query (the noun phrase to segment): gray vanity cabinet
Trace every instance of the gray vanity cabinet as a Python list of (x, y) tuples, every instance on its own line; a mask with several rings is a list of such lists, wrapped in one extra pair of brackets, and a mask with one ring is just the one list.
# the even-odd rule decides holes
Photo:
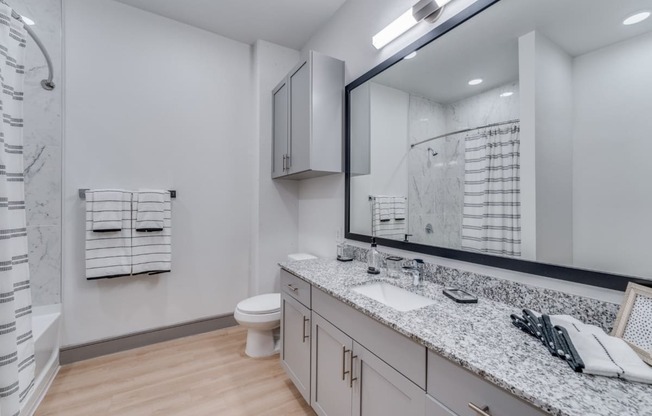
[(310, 370), (311, 338), (311, 311), (284, 291), (281, 297), (282, 301), (281, 310), (281, 362), (283, 367), (301, 394), (307, 402), (310, 402)]
[(353, 416), (384, 416), (407, 415), (424, 415), (426, 395), (423, 390), (368, 350), (354, 341), (352, 367), (352, 373), (354, 378), (353, 389)]
[(312, 332), (313, 336), (312, 351), (312, 385), (311, 406), (319, 416), (350, 416), (352, 411), (352, 386), (351, 373), (353, 342), (351, 338), (317, 314), (313, 312)]
[(310, 50), (307, 58), (302, 60), (277, 86), (273, 91), (273, 137), (272, 178), (301, 179), (342, 172), (343, 113), (344, 105), (344, 62)]

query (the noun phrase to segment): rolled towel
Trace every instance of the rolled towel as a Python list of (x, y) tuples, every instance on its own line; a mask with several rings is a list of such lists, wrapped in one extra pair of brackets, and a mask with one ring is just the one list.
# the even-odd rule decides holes
[(166, 195), (170, 195), (168, 191), (156, 190), (139, 190), (137, 193), (137, 205), (136, 222), (135, 227), (137, 232), (143, 232), (162, 231), (164, 227), (164, 204)]
[(90, 213), (91, 227), (91, 232), (114, 232), (122, 230), (123, 212), (123, 191), (117, 190), (99, 189), (86, 191), (86, 211)]

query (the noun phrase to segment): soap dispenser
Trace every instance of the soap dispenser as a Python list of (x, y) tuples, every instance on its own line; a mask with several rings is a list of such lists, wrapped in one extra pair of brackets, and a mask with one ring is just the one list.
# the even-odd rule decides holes
[(380, 274), (381, 269), (382, 265), (383, 259), (381, 255), (376, 248), (377, 246), (376, 242), (375, 237), (372, 237), (371, 249), (369, 251), (367, 255), (367, 263), (368, 267), (367, 272), (370, 274)]

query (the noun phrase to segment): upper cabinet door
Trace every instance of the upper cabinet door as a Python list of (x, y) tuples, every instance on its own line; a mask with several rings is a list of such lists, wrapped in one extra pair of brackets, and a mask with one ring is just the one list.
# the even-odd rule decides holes
[(311, 122), (311, 88), (310, 65), (306, 60), (295, 72), (291, 73), (289, 80), (290, 88), (290, 148), (289, 173), (303, 172), (310, 169)]
[(272, 177), (276, 178), (286, 174), (286, 158), (288, 154), (289, 136), (289, 97), (287, 80), (285, 79), (273, 90), (273, 133), (272, 156)]

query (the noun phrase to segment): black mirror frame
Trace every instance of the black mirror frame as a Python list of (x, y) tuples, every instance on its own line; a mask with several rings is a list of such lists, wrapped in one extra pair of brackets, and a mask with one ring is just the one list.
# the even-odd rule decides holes
[[(588, 270), (483, 254), (447, 248), (380, 238), (376, 238), (377, 242), (381, 245), (398, 249), (447, 258), (499, 268), (610, 289), (624, 291), (630, 282), (652, 287), (652, 281), (639, 278)], [(419, 49), (445, 34), (501, 0), (478, 0), (473, 4), (437, 27), (419, 39), (346, 86), (345, 93), (346, 99), (345, 128), (345, 237), (351, 240), (370, 243), (372, 237), (350, 232), (350, 182), (351, 178), (350, 169), (351, 156), (350, 151), (350, 97), (351, 91), (400, 61), (408, 54)]]

